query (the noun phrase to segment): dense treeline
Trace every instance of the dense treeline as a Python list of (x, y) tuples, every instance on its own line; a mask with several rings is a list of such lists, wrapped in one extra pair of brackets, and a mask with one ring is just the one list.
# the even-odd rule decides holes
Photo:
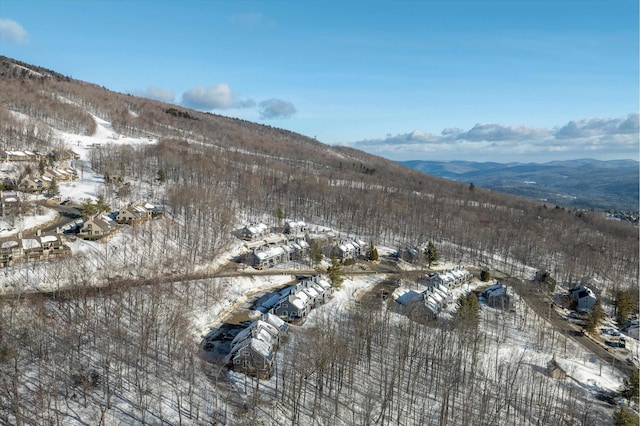
[[(165, 285), (156, 284), (128, 291), (114, 291), (107, 297), (89, 297), (85, 287), (78, 285), (76, 294), (54, 300), (44, 298), (24, 304), (20, 301), (2, 305), (0, 312), (0, 424), (27, 425), (46, 425), (88, 424), (103, 425), (126, 424), (213, 424), (218, 414), (214, 406), (215, 394), (200, 366), (201, 362), (194, 349), (190, 315), (195, 311), (203, 312), (218, 304), (223, 286), (219, 280), (203, 281)], [(80, 260), (76, 262), (76, 268), (91, 267)]]
[(21, 80), (19, 84), (9, 80), (0, 79), (0, 103), (10, 110), (24, 114), (29, 117), (43, 122), (62, 131), (85, 135), (92, 135), (97, 127), (95, 121), (87, 111), (80, 107), (69, 102), (59, 99), (56, 93), (48, 91), (45, 82), (41, 81)]

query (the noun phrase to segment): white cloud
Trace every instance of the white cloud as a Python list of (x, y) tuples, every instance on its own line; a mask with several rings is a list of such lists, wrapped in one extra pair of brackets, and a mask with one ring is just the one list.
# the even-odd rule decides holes
[(504, 125), (489, 123), (479, 123), (467, 132), (459, 133), (455, 136), (459, 139), (471, 141), (518, 141), (545, 138), (550, 135), (550, 131), (526, 126), (518, 126)]
[(163, 88), (156, 86), (150, 85), (146, 90), (138, 91), (134, 91), (134, 95), (169, 103), (174, 102), (175, 96), (174, 92), (172, 90)]
[(292, 103), (287, 101), (272, 98), (264, 101), (260, 102), (258, 109), (259, 109), (260, 117), (263, 119), (268, 119), (289, 118), (296, 113), (296, 109)]
[(190, 108), (202, 110), (226, 109), (235, 108), (250, 108), (255, 106), (255, 101), (250, 99), (242, 100), (238, 99), (230, 87), (226, 84), (222, 83), (211, 87), (198, 86), (191, 89), (184, 93), (182, 97), (182, 105)]
[(640, 114), (633, 113), (624, 118), (610, 119), (595, 118), (571, 121), (556, 132), (556, 138), (575, 138), (605, 135), (637, 134), (640, 128), (639, 123)]
[(588, 157), (599, 159), (630, 158), (637, 159), (639, 144), (639, 113), (634, 113), (622, 118), (612, 119), (596, 118), (572, 121), (559, 128), (547, 129), (528, 126), (520, 126), (480, 123), (466, 131), (459, 129), (444, 129), (440, 135), (417, 131), (396, 135), (388, 135), (384, 138), (359, 141), (349, 145), (375, 154), (399, 160), (423, 158), (421, 159), (488, 161), (549, 161), (555, 159), (583, 158)]
[(10, 42), (23, 44), (28, 42), (29, 37), (27, 31), (18, 23), (10, 19), (0, 18), (0, 40), (5, 40)]

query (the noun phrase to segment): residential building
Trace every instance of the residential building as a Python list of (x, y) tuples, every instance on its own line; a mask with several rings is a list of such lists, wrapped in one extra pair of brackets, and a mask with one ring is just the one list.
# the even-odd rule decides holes
[(595, 305), (597, 299), (595, 295), (591, 289), (587, 287), (582, 284), (579, 284), (569, 290), (569, 293), (573, 299), (577, 302), (577, 311), (591, 311)]
[(99, 214), (87, 219), (83, 224), (78, 234), (79, 237), (85, 239), (99, 239), (111, 235), (116, 229), (116, 223), (109, 217), (103, 214)]

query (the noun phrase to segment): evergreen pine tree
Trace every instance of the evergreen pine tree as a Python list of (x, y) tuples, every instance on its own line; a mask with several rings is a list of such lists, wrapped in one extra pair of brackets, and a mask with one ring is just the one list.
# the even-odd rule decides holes
[(60, 193), (59, 186), (56, 179), (52, 179), (51, 183), (47, 191), (47, 196), (51, 198), (58, 196)]
[(624, 326), (624, 324), (634, 310), (637, 306), (637, 296), (634, 296), (634, 292), (631, 290), (620, 290), (616, 292), (616, 302), (617, 322), (620, 327)]
[(591, 332), (595, 331), (597, 327), (600, 322), (604, 317), (604, 312), (601, 305), (600, 300), (596, 300), (595, 304), (591, 312), (587, 318), (585, 328), (586, 331), (591, 333)]
[(630, 377), (624, 380), (624, 385), (621, 391), (622, 395), (630, 402), (638, 402), (640, 394), (640, 370), (636, 368), (633, 373)]
[(479, 302), (475, 293), (472, 292), (467, 295), (461, 296), (459, 300), (460, 307), (457, 313), (456, 320), (457, 325), (463, 328), (474, 328), (477, 326), (479, 319)]
[(323, 255), (322, 249), (316, 240), (311, 240), (310, 243), (310, 250), (309, 255), (312, 262), (314, 266), (316, 266), (322, 261)]
[(374, 245), (373, 241), (371, 239), (369, 247), (367, 251), (367, 256), (368, 260), (372, 261), (376, 261), (379, 259), (379, 255), (377, 249)]
[(638, 426), (638, 420), (637, 415), (625, 407), (621, 407), (613, 413), (613, 426)]
[(95, 204), (90, 200), (86, 200), (82, 205), (82, 217), (86, 219), (92, 217), (98, 213), (98, 211)]
[(344, 280), (344, 272), (342, 264), (338, 260), (335, 256), (331, 258), (331, 266), (328, 268), (327, 273), (331, 281), (332, 286), (338, 289), (340, 288)]
[(425, 255), (427, 259), (429, 269), (431, 267), (433, 263), (437, 263), (440, 257), (439, 253), (435, 245), (432, 241), (429, 241), (427, 247), (424, 252)]
[(96, 203), (96, 207), (97, 213), (109, 212), (110, 208), (111, 207), (107, 204), (105, 199), (103, 195), (99, 195)]

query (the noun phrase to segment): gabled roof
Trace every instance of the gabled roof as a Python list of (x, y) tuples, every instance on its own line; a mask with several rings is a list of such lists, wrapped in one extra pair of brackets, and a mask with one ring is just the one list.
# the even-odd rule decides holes
[(25, 238), (23, 239), (22, 240), (22, 247), (26, 250), (40, 248), (41, 246), (40, 242), (36, 239), (32, 238)]
[(262, 320), (268, 323), (278, 329), (286, 330), (288, 328), (288, 324), (283, 320), (277, 316), (273, 314), (268, 312), (269, 313), (265, 313), (262, 317)]
[(272, 247), (267, 249), (255, 252), (256, 257), (261, 260), (264, 260), (276, 257), (285, 253), (284, 249), (281, 247)]
[(1, 243), (0, 244), (0, 248), (5, 249), (10, 249), (15, 247), (19, 247), (19, 242), (16, 240), (9, 240)]
[(270, 345), (274, 344), (273, 340), (278, 336), (278, 332), (277, 328), (270, 324), (262, 320), (258, 320), (251, 323), (248, 327), (244, 329), (232, 340), (231, 344), (233, 346), (251, 336), (258, 339), (262, 340)]
[(498, 296), (502, 295), (507, 293), (507, 289), (503, 284), (499, 283), (498, 283), (491, 286), (485, 290), (485, 294), (487, 297)]
[(44, 235), (46, 236), (41, 236), (40, 239), (42, 243), (50, 242), (54, 242), (59, 241), (60, 238), (58, 236), (54, 235)]

